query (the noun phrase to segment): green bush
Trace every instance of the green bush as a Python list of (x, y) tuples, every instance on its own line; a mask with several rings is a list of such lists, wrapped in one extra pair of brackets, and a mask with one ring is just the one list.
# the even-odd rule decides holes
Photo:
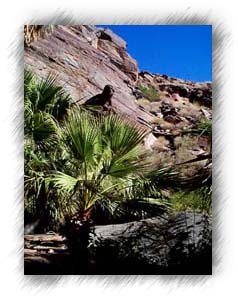
[(147, 87), (140, 85), (139, 88), (144, 95), (145, 98), (152, 102), (159, 101), (160, 99), (160, 95), (159, 93), (155, 88), (151, 87)]
[(173, 194), (171, 201), (172, 206), (175, 210), (180, 211), (191, 210), (208, 213), (209, 215), (211, 212), (211, 192), (208, 187), (204, 186), (194, 191), (180, 191)]

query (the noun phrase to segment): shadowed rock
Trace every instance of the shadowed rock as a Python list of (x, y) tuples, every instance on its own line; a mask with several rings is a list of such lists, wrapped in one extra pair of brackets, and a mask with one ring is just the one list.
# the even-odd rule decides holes
[(111, 99), (113, 95), (114, 91), (113, 87), (110, 85), (106, 85), (103, 90), (103, 92), (94, 96), (87, 100), (86, 101), (83, 105), (93, 105), (105, 107), (107, 105), (111, 107), (112, 106)]
[(92, 258), (89, 262), (87, 270), (76, 268), (68, 250), (66, 244), (66, 240), (58, 234), (45, 234), (25, 235), (25, 248), (24, 252), (25, 268), (25, 274), (138, 274), (211, 274), (211, 219), (205, 215), (191, 212), (182, 212), (174, 215), (153, 218), (121, 224), (101, 225), (95, 227), (95, 235), (92, 236), (91, 242)]

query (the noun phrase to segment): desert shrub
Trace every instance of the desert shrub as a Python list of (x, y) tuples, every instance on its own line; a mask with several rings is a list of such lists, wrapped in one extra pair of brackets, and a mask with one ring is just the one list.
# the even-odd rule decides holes
[(181, 191), (173, 193), (173, 194), (171, 198), (171, 203), (173, 208), (178, 211), (191, 210), (200, 211), (208, 213), (211, 213), (211, 194), (208, 188), (204, 187), (202, 187), (194, 191)]
[(211, 120), (203, 119), (202, 118), (198, 126), (198, 131), (200, 134), (201, 135), (209, 136), (210, 137), (212, 133), (212, 124)]
[(137, 102), (138, 105), (143, 107), (145, 110), (150, 111), (151, 109), (150, 101), (144, 98), (140, 98), (142, 99), (138, 99)]
[(166, 138), (162, 136), (161, 136), (159, 137), (158, 137), (156, 141), (154, 143), (152, 147), (153, 149), (154, 150), (158, 152), (166, 151), (169, 149), (167, 148), (169, 145), (168, 139), (167, 141)]
[[(177, 146), (175, 154), (176, 159), (176, 163), (179, 164), (192, 159), (196, 157), (195, 156), (192, 152), (192, 150), (197, 148), (199, 147), (198, 136), (186, 135), (176, 144)], [(181, 171), (184, 175), (191, 176), (202, 166), (204, 165), (204, 161), (197, 161), (199, 162), (195, 162), (188, 164), (181, 165)]]
[(155, 117), (151, 119), (151, 123), (156, 124), (154, 125), (159, 125), (163, 130), (170, 129), (174, 128), (174, 124), (173, 124), (169, 122), (168, 122), (162, 118), (156, 117)]
[(25, 25), (24, 28), (24, 42), (25, 46), (29, 46), (31, 42), (32, 42), (36, 41), (39, 37), (42, 38), (46, 38), (49, 34), (53, 32), (54, 28), (54, 25)]
[(139, 88), (144, 95), (145, 97), (146, 98), (151, 102), (159, 101), (160, 99), (160, 95), (158, 91), (153, 87), (146, 87), (142, 85), (140, 85)]

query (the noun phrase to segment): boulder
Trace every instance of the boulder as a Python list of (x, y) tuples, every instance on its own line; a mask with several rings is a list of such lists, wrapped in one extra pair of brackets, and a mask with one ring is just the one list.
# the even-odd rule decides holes
[[(151, 274), (211, 274), (211, 220), (206, 216), (201, 214), (190, 212), (183, 212), (173, 215), (153, 218), (125, 224), (121, 224), (101, 226), (96, 226), (95, 232), (97, 236), (96, 248), (96, 260), (98, 265), (98, 269), (105, 274), (119, 274)], [(104, 268), (102, 271), (100, 267)]]
[[(173, 215), (165, 215), (143, 220), (121, 224), (116, 224), (95, 226), (94, 233), (91, 237), (90, 246), (91, 258), (89, 262), (88, 269), (89, 274), (211, 274), (211, 220), (208, 216), (193, 212), (181, 212)], [(72, 269), (74, 265), (70, 258), (70, 254), (66, 245), (66, 241), (64, 237), (52, 232), (48, 234), (25, 235), (25, 249), (24, 253), (25, 265), (25, 274), (68, 274), (68, 272), (76, 274), (81, 274), (79, 269)]]

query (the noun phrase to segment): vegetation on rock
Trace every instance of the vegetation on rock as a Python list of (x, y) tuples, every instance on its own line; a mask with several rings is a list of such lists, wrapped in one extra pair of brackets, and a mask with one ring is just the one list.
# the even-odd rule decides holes
[(140, 85), (139, 88), (144, 95), (144, 97), (150, 101), (151, 102), (159, 101), (160, 99), (160, 95), (159, 93), (155, 88), (151, 87), (147, 87)]
[(25, 71), (25, 189), (25, 202), (26, 218), (31, 215), (32, 219), (39, 219), (41, 230), (59, 228), (59, 225), (64, 223), (66, 216), (75, 219), (81, 223), (90, 220), (93, 209), (99, 206), (111, 213), (119, 211), (119, 206), (129, 201), (144, 203), (148, 202), (148, 206), (155, 205), (167, 207), (161, 193), (161, 189), (170, 188), (178, 184), (178, 174), (170, 168), (155, 169), (146, 161), (142, 160), (143, 151), (141, 145), (146, 133), (143, 128), (119, 115), (107, 114), (96, 117), (90, 112), (78, 107), (67, 110), (70, 104), (70, 96), (65, 94), (61, 88), (55, 85), (55, 79), (50, 76), (45, 80), (37, 81), (31, 72)]
[[(59, 273), (72, 271), (66, 266), (70, 265), (76, 273), (104, 272), (117, 274), (121, 272), (127, 274), (132, 266), (136, 266), (134, 272), (139, 274), (141, 267), (148, 273), (157, 273), (180, 272), (184, 268), (190, 272), (192, 267), (198, 268), (194, 273), (208, 271), (199, 267), (203, 260), (210, 263), (211, 247), (211, 232), (210, 227), (212, 180), (211, 176), (212, 150), (211, 140), (212, 136), (211, 83), (200, 84), (145, 72), (138, 73), (137, 64), (126, 52), (126, 43), (109, 31), (103, 31), (99, 34), (93, 26), (63, 26), (56, 26), (50, 38), (42, 41), (53, 30), (51, 26), (35, 25), (24, 26), (25, 54), (26, 69), (24, 75), (24, 142), (25, 172), (24, 191), (25, 225), (34, 228), (29, 232), (42, 233), (39, 239), (43, 238), (41, 245), (31, 245), (32, 236), (27, 236), (26, 249), (29, 264), (35, 255), (41, 256), (46, 251), (42, 260), (45, 265), (48, 258), (56, 259), (60, 269)], [(111, 111), (92, 109), (79, 105), (86, 97), (92, 97), (109, 78), (109, 84), (117, 83), (113, 97)], [(108, 238), (106, 226), (122, 226), (126, 224), (126, 232), (120, 231), (115, 239), (114, 232)], [(53, 230), (61, 234), (67, 239), (52, 234), (52, 242), (43, 234)], [(104, 237), (96, 236), (95, 231), (102, 223), (105, 228)], [(189, 214), (189, 220), (199, 218), (199, 222), (187, 226), (186, 214)], [(152, 136), (151, 143), (146, 149), (148, 135)], [(110, 265), (104, 268), (106, 254)], [(154, 254), (148, 259), (145, 254), (146, 251)], [(201, 238), (191, 240), (196, 234)], [(54, 248), (54, 237), (58, 243)], [(135, 225), (136, 230), (129, 230)], [(151, 241), (146, 246), (144, 241)]]

